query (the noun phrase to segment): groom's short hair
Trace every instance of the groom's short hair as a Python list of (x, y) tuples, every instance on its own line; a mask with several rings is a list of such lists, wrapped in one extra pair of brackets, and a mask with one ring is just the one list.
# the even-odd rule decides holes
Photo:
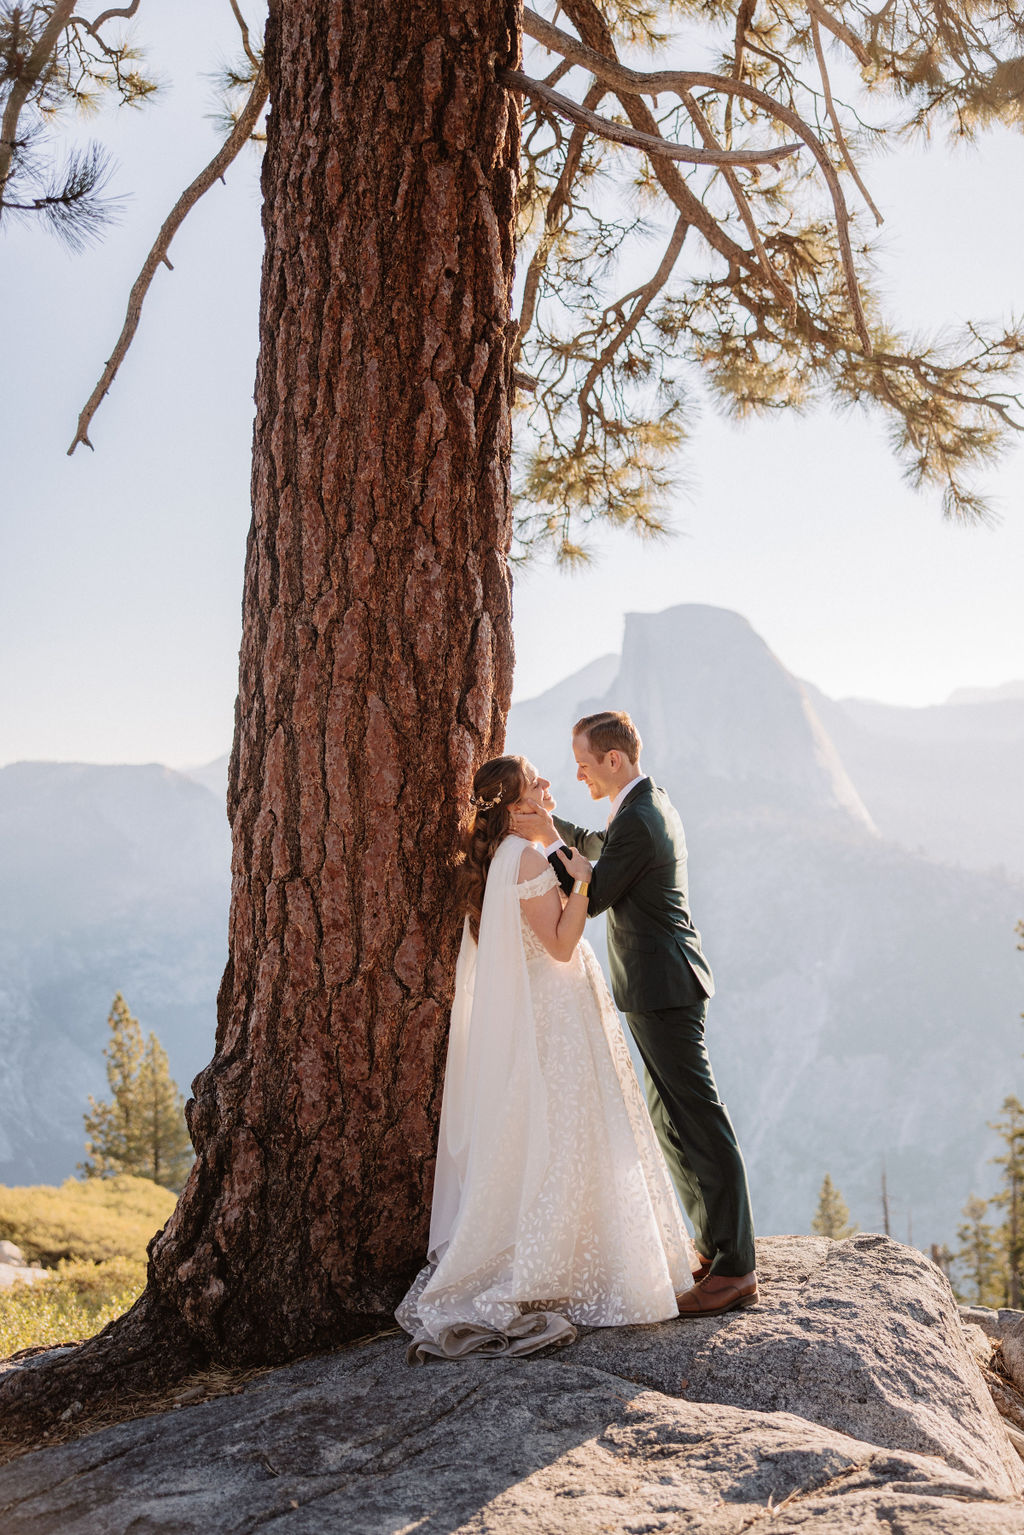
[(642, 749), (642, 740), (628, 712), (607, 710), (583, 717), (573, 728), (572, 736), (583, 735), (587, 738), (588, 748), (594, 755), (602, 757), (612, 750), (618, 751), (633, 763), (638, 763)]

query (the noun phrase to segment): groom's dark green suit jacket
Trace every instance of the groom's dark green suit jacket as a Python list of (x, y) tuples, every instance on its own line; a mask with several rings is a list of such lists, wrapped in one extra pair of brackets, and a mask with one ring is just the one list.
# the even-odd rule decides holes
[[(682, 824), (665, 791), (646, 778), (625, 797), (606, 831), (588, 831), (556, 816), (553, 821), (562, 840), (596, 864), (590, 885), (588, 909), (591, 917), (607, 910), (607, 945), (613, 994), (617, 1006), (623, 1013), (639, 1013), (692, 1004), (714, 994), (713, 978), (688, 910), (687, 853)], [(550, 859), (565, 889), (573, 883), (555, 852)]]

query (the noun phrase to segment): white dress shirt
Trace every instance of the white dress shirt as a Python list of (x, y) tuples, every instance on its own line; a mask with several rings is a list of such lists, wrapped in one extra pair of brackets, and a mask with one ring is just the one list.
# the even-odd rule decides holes
[(608, 820), (609, 825), (617, 812), (626, 796), (638, 785), (645, 781), (649, 775), (639, 774), (630, 781), (619, 793), (612, 802)]
[[(639, 774), (630, 781), (615, 797), (612, 801), (607, 823), (610, 827), (611, 822), (626, 796), (638, 785), (648, 779), (649, 775), (645, 774)], [(548, 857), (559, 848), (567, 845), (560, 838), (544, 847), (544, 856)]]

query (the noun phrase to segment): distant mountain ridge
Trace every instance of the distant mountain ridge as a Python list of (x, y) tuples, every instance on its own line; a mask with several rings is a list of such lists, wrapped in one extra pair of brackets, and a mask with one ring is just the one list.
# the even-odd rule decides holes
[(950, 705), (974, 704), (981, 702), (1006, 701), (1024, 701), (1024, 678), (991, 687), (979, 688), (968, 687), (955, 690), (946, 701)]
[[(1018, 1017), (1024, 995), (1024, 957), (1015, 951), (1013, 925), (1024, 912), (1024, 861), (1003, 811), (1019, 798), (1020, 703), (1011, 697), (907, 712), (861, 701), (836, 703), (792, 676), (741, 616), (699, 604), (629, 616), (621, 656), (604, 656), (510, 713), (507, 748), (526, 752), (553, 778), (563, 812), (600, 825), (604, 815), (576, 781), (568, 728), (579, 715), (607, 705), (631, 709), (646, 740), (644, 765), (671, 793), (688, 830), (693, 908), (719, 983), (709, 1022), (714, 1059), (747, 1152), (761, 1230), (806, 1230), (823, 1173), (830, 1170), (863, 1227), (878, 1225), (878, 1175), (885, 1156), (898, 1236), (906, 1237), (908, 1213), (916, 1240), (951, 1240), (965, 1195), (992, 1186), (985, 1127), (1006, 1090), (1023, 1091)], [(110, 997), (120, 987), (144, 1025), (159, 1032), (183, 1090), (213, 1052), (216, 992), (226, 955), (230, 847), (224, 807), (227, 757), (182, 774), (166, 768), (18, 763), (0, 771), (0, 1182), (56, 1181), (82, 1159), (81, 1120), (87, 1093), (105, 1093), (102, 1053)], [(985, 794), (971, 792), (987, 762)], [(925, 777), (915, 752), (934, 765)]]
[(894, 707), (861, 700), (831, 701), (808, 683), (803, 686), (869, 808), (879, 831), (888, 839), (960, 867), (1005, 871), (1013, 877), (1024, 877), (1024, 813), (1021, 786), (1024, 781), (1024, 700), (1008, 696), (915, 709)]

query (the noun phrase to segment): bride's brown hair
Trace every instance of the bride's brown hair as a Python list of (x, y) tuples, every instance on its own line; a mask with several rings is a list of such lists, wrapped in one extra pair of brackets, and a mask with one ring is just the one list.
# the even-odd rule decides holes
[(522, 797), (528, 785), (525, 758), (509, 755), (489, 760), (478, 769), (474, 777), (469, 811), (462, 830), (460, 845), (459, 889), (460, 905), (468, 917), (473, 938), (478, 939), (484, 891), (488, 870), (500, 843), (511, 829), (511, 809)]

